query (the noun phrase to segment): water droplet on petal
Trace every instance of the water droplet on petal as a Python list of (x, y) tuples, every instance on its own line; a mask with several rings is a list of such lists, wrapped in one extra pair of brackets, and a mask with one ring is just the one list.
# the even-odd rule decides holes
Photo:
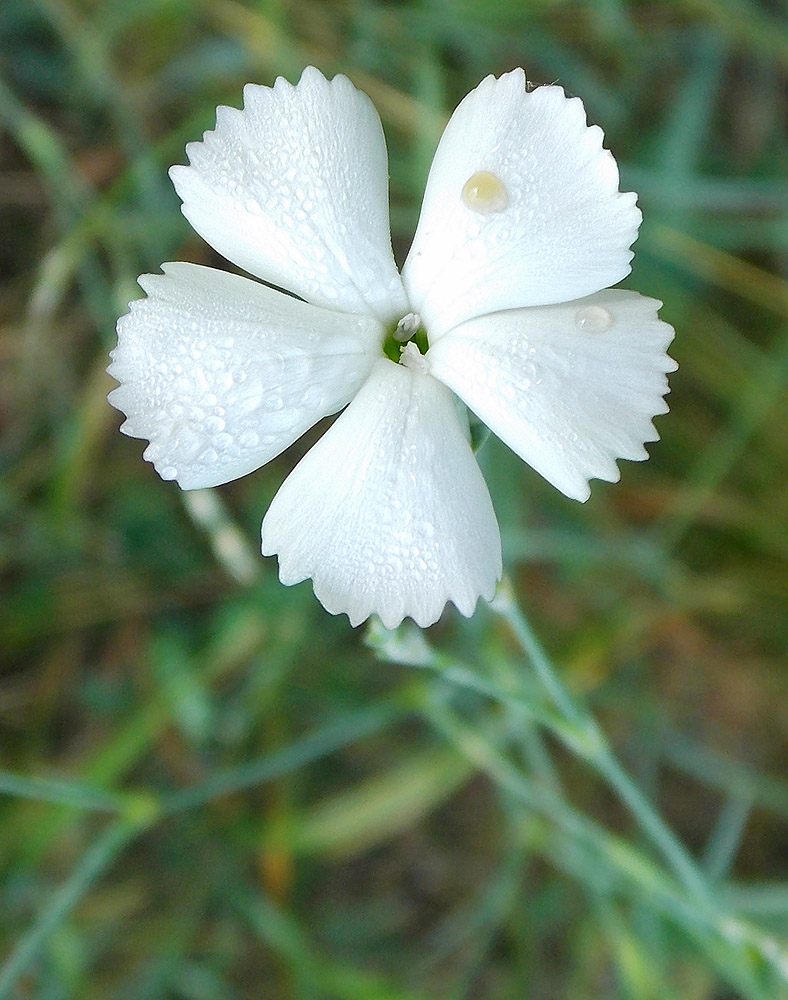
[(322, 402), (323, 396), (323, 392), (319, 386), (309, 386), (302, 395), (300, 401), (300, 406), (310, 409), (316, 408), (318, 404)]
[(590, 305), (580, 308), (577, 312), (575, 318), (576, 326), (582, 330), (589, 333), (601, 333), (610, 329), (613, 324), (613, 316), (608, 310), (600, 306), (594, 305)]
[(169, 465), (162, 467), (159, 471), (161, 478), (165, 480), (173, 480), (177, 478), (178, 472), (174, 466)]
[(222, 418), (215, 415), (213, 415), (206, 418), (205, 425), (206, 430), (210, 433), (215, 434), (224, 430), (225, 422)]
[(509, 196), (506, 187), (501, 179), (496, 175), (488, 171), (477, 171), (468, 180), (463, 187), (461, 196), (464, 203), (471, 210), (483, 215), (487, 215), (501, 212), (509, 205)]

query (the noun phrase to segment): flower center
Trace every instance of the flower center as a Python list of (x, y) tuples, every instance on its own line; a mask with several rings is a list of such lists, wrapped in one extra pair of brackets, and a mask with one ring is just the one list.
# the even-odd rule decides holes
[(420, 357), (426, 353), (429, 347), (429, 343), (426, 331), (422, 328), (420, 315), (414, 312), (409, 312), (393, 327), (387, 331), (383, 346), (383, 354), (394, 362), (402, 363), (414, 368), (414, 353)]

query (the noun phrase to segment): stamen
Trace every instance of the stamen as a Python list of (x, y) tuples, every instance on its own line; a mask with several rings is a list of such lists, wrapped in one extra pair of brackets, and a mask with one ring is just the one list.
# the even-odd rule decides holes
[(394, 338), (399, 341), (403, 342), (408, 341), (411, 337), (418, 329), (421, 323), (420, 315), (414, 312), (410, 312), (403, 317), (398, 323), (394, 333)]
[(416, 344), (411, 341), (405, 345), (400, 358), (400, 362), (414, 372), (425, 374), (429, 371), (429, 364), (426, 358), (420, 351)]

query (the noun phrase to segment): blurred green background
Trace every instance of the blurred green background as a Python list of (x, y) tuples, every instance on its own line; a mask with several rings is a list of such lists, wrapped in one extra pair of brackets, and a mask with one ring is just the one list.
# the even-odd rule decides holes
[[(788, 608), (788, 7), (784, 1), (336, 0), (4, 0), (0, 6), (0, 588), (0, 998), (150, 1000), (524, 1000), (723, 1000), (788, 997), (788, 698), (785, 660)], [(260, 517), (310, 436), (266, 469), (214, 492), (188, 495), (160, 481), (105, 400), (115, 319), (138, 294), (135, 277), (170, 258), (226, 266), (187, 226), (165, 172), (213, 122), (216, 104), (240, 105), (243, 83), (297, 78), (308, 63), (347, 75), (377, 103), (389, 142), (394, 246), (401, 263), (413, 232), (431, 156), (449, 111), (483, 76), (523, 65), (532, 83), (558, 83), (582, 99), (621, 164), (623, 188), (638, 190), (645, 218), (628, 287), (664, 300), (663, 317), (677, 328), (671, 404), (648, 464), (623, 463), (620, 485), (596, 483), (586, 506), (564, 499), (492, 438), (479, 454), (501, 523), (509, 589), (467, 622), (451, 609), (431, 631), (365, 632), (323, 612), (307, 583), (285, 590), (258, 551)]]

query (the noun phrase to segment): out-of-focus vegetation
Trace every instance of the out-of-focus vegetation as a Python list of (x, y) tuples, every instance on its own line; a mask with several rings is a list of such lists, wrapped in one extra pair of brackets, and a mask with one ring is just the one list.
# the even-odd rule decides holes
[[(784, 655), (788, 630), (788, 142), (788, 12), (784, 0), (597, 0), (452, 0), (388, 3), (365, 0), (4, 0), (0, 6), (0, 519), (0, 640), (4, 656), (0, 689), (0, 998), (107, 1000), (420, 1000), (581, 1000), (774, 1000), (788, 995), (788, 704)], [(582, 99), (621, 163), (623, 188), (638, 190), (645, 217), (629, 287), (665, 300), (663, 316), (677, 328), (671, 410), (648, 464), (623, 463), (620, 485), (597, 484), (586, 506), (562, 498), (492, 438), (480, 455), (502, 525), (510, 590), (467, 622), (451, 611), (427, 634), (355, 630), (323, 612), (307, 585), (282, 589), (274, 562), (257, 556), (258, 521), (307, 439), (263, 471), (209, 494), (186, 495), (159, 480), (108, 404), (107, 354), (138, 274), (172, 258), (224, 265), (188, 228), (165, 173), (226, 102), (239, 107), (243, 83), (297, 77), (307, 63), (348, 75), (376, 101), (389, 140), (394, 247), (404, 259), (429, 163), (447, 113), (483, 76), (523, 65), (533, 83), (558, 82)]]

